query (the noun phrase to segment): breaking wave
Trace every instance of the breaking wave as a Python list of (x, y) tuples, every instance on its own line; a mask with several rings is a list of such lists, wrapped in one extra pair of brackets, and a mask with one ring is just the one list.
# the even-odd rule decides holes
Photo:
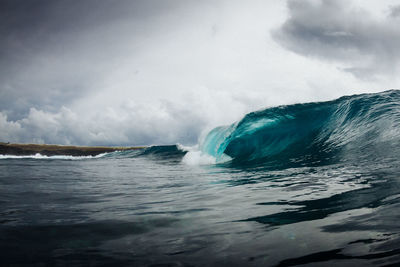
[(233, 165), (259, 164), (275, 166), (291, 164), (316, 164), (327, 163), (344, 160), (372, 160), (377, 157), (388, 157), (398, 155), (400, 140), (400, 90), (391, 90), (380, 93), (347, 96), (331, 101), (289, 105), (276, 107), (250, 113), (238, 122), (228, 126), (218, 127), (210, 131), (200, 146), (201, 152), (213, 156), (217, 162), (225, 162), (228, 158)]

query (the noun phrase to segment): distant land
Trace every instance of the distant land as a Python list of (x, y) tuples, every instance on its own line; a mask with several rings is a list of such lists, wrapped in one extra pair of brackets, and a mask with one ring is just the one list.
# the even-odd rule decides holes
[(38, 153), (42, 155), (49, 156), (61, 155), (78, 156), (95, 156), (103, 153), (110, 152), (125, 150), (134, 150), (146, 148), (142, 146), (138, 147), (119, 147), (97, 146), (72, 146), (41, 144), (17, 144), (0, 142), (0, 154), (5, 155), (15, 155), (19, 156), (34, 155)]

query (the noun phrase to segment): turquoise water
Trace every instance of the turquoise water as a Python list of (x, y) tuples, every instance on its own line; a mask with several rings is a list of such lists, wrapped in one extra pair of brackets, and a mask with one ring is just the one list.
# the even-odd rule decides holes
[[(400, 264), (400, 165), (399, 155), (400, 129), (400, 91), (388, 91), (382, 93), (344, 97), (330, 102), (312, 103), (278, 107), (248, 114), (240, 122), (214, 129), (200, 145), (200, 151), (187, 151), (177, 146), (156, 146), (136, 152), (114, 152), (95, 158), (47, 158), (36, 156), (21, 158), (0, 156), (0, 246), (2, 266), (220, 266), (228, 265), (235, 266), (384, 266)], [(194, 155), (210, 159), (212, 154), (215, 164), (187, 164), (187, 158)]]

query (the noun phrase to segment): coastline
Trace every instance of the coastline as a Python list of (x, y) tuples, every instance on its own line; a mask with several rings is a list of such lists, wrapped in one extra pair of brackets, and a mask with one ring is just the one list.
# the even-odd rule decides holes
[(0, 155), (8, 155), (23, 156), (34, 155), (38, 153), (45, 156), (65, 155), (70, 156), (95, 156), (104, 153), (125, 150), (136, 150), (145, 148), (144, 146), (132, 147), (119, 147), (97, 146), (81, 146), (61, 145), (39, 144), (29, 144), (7, 143), (0, 142)]

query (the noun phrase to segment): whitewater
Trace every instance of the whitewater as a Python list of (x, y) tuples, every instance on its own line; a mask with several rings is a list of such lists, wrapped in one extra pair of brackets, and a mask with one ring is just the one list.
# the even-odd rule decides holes
[(194, 147), (175, 145), (153, 146), (135, 151), (119, 151), (86, 157), (33, 155), (29, 156), (0, 155), (0, 246), (2, 265), (15, 266), (226, 266), (398, 266), (400, 262), (400, 159), (400, 90), (392, 90), (379, 93), (345, 96), (335, 100), (274, 107), (249, 113), (237, 122), (213, 129)]

